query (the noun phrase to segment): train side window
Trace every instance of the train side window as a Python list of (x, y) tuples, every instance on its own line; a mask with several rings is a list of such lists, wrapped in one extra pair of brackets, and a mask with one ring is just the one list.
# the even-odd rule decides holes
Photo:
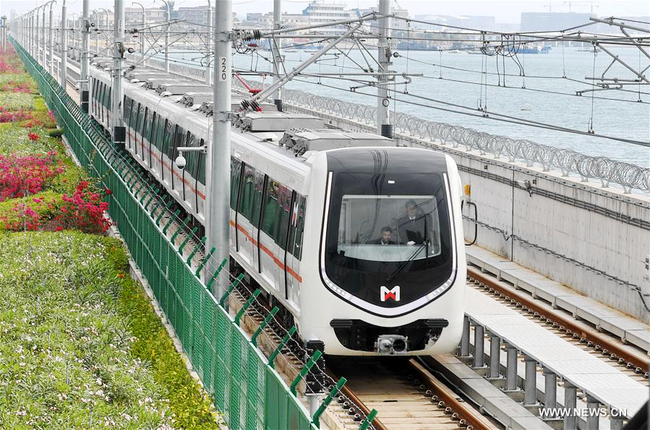
[(266, 191), (265, 202), (263, 214), (264, 218), (262, 224), (262, 230), (271, 237), (273, 238), (276, 243), (280, 244), (284, 241), (280, 240), (283, 220), (288, 220), (288, 214), (283, 216), (283, 211), (284, 195), (287, 191), (286, 187), (278, 183), (278, 181), (269, 178)]
[(245, 165), (242, 185), (241, 190), (242, 195), (239, 206), (239, 212), (246, 218), (251, 221), (252, 221), (253, 206), (255, 190), (255, 169), (250, 166)]
[(279, 201), (279, 207), (278, 214), (279, 212), (278, 222), (279, 224), (276, 229), (276, 235), (275, 240), (282, 250), (286, 249), (287, 235), (289, 226), (292, 194), (292, 190), (280, 184)]
[(102, 88), (101, 91), (102, 96), (101, 103), (103, 107), (106, 107), (107, 105), (107, 101), (108, 91), (107, 87), (103, 82), (101, 85)]
[(138, 119), (137, 128), (138, 133), (142, 136), (144, 133), (143, 134), (144, 128), (144, 124), (147, 110), (145, 106), (141, 104), (140, 107)]
[(109, 86), (106, 100), (107, 102), (106, 108), (110, 110), (112, 105), (112, 87), (110, 87)]
[(230, 207), (234, 209), (236, 208), (240, 185), (240, 181), (241, 161), (231, 157), (231, 196)]
[(102, 105), (100, 106), (104, 106), (104, 96), (105, 86), (102, 81), (99, 84), (99, 92), (98, 90), (99, 98), (99, 103)]
[(130, 97), (125, 96), (124, 99), (123, 119), (125, 123), (126, 126), (130, 126), (130, 118), (132, 103), (132, 99), (128, 98)]
[(175, 129), (175, 125), (170, 121), (166, 119), (165, 132), (163, 138), (163, 143), (162, 150), (163, 154), (167, 155), (167, 157), (171, 157), (169, 154), (171, 153), (170, 148), (172, 145), (172, 140), (174, 135)]
[(158, 140), (158, 131), (160, 119), (160, 116), (156, 113), (154, 112), (152, 124), (151, 137), (150, 142), (159, 149)]
[(306, 203), (306, 198), (298, 194), (296, 194), (291, 214), (290, 231), (288, 246), (288, 250), (296, 259), (301, 260), (302, 250), (302, 244), (304, 228), (304, 223)]
[(186, 146), (185, 144), (186, 134), (185, 130), (181, 127), (177, 125), (175, 129), (173, 144), (172, 146), (168, 148), (169, 152), (168, 153), (168, 157), (173, 161), (176, 157), (176, 148)]
[(257, 171), (255, 173), (255, 189), (253, 203), (252, 216), (251, 220), (254, 226), (259, 226), (263, 197), (265, 179), (265, 175), (261, 172)]
[[(206, 171), (206, 156), (203, 152), (199, 152), (199, 156), (198, 163), (199, 163), (198, 170), (198, 179), (201, 184), (205, 185), (206, 181), (205, 173)], [(200, 146), (204, 146), (205, 144), (204, 138), (200, 140)]]
[[(187, 161), (187, 165), (185, 170), (195, 178), (198, 173), (197, 171), (199, 154), (194, 151), (188, 151), (184, 153)], [(186, 133), (186, 144), (182, 146), (190, 147), (194, 146), (195, 138), (193, 134), (188, 130)]]
[(139, 109), (139, 105), (138, 103), (134, 101), (132, 106), (129, 124), (130, 124), (130, 126), (134, 131), (135, 133), (136, 129), (137, 120), (137, 116)]
[(163, 144), (165, 127), (166, 127), (166, 121), (164, 117), (158, 116), (157, 129), (157, 133), (155, 141), (155, 144), (159, 151), (162, 153)]
[(97, 80), (93, 78), (91, 78), (92, 80), (91, 90), (92, 104), (92, 112), (94, 113), (96, 109), (95, 106), (95, 102), (97, 98), (97, 93), (96, 88)]
[(151, 142), (151, 137), (153, 118), (156, 114), (147, 108), (146, 116), (145, 117), (144, 136), (147, 140), (147, 141)]

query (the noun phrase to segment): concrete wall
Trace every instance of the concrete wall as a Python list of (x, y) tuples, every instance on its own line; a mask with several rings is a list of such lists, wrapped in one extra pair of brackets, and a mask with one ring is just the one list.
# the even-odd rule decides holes
[[(650, 199), (642, 196), (625, 195), (615, 189), (605, 189), (548, 172), (519, 166), (515, 163), (488, 163), (462, 156), (455, 156), (456, 161), (461, 166), (462, 183), (471, 185), (471, 194), (468, 199), (477, 205), (479, 221), (488, 225), (479, 225), (477, 244), (591, 297), (648, 323), (650, 316), (639, 294), (650, 294), (650, 285), (645, 278), (644, 258), (650, 254)], [(465, 232), (468, 240), (473, 236), (474, 228), (472, 222), (465, 220)], [(528, 180), (531, 185), (530, 192), (519, 184)], [(473, 212), (466, 207), (464, 214), (473, 217)], [(501, 231), (494, 231), (489, 227), (496, 227)], [(510, 179), (509, 183), (499, 181), (504, 179)], [(650, 297), (644, 299), (650, 303)]]

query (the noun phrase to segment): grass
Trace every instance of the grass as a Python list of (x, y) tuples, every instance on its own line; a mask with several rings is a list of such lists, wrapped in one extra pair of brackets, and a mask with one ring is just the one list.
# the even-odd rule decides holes
[(0, 235), (0, 329), (3, 339), (0, 349), (0, 403), (0, 427), (7, 428), (34, 426), (85, 427), (114, 424), (119, 427), (154, 428), (172, 424), (172, 417), (163, 390), (155, 383), (149, 364), (130, 354), (130, 346), (135, 341), (116, 305), (120, 293), (121, 281), (116, 270), (106, 259), (106, 246), (111, 244), (110, 239), (72, 232), (60, 233), (29, 233)]
[[(24, 156), (38, 154), (45, 154), (51, 151), (56, 151), (61, 152), (63, 149), (62, 142), (58, 139), (49, 136), (47, 130), (41, 127), (29, 128), (25, 128), (13, 123), (0, 124), (0, 154), (7, 156), (11, 155)], [(36, 142), (31, 141), (28, 136), (32, 131), (42, 137)]]
[(127, 262), (126, 254), (119, 240), (74, 232), (45, 233), (27, 232), (0, 235), (0, 332), (4, 341), (0, 344), (0, 428), (46, 427), (57, 428), (112, 426), (123, 428), (215, 428), (216, 424), (209, 400), (190, 376), (149, 302), (137, 283), (124, 274)]
[(7, 111), (28, 110), (32, 110), (34, 107), (34, 95), (29, 93), (0, 92), (0, 105)]

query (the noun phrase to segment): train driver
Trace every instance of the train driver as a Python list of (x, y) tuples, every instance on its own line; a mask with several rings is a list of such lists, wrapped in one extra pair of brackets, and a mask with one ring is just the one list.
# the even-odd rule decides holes
[(422, 244), (427, 236), (427, 234), (432, 227), (432, 223), (430, 215), (425, 213), (419, 209), (417, 204), (413, 199), (409, 199), (405, 204), (406, 214), (398, 219), (397, 226), (399, 243), (410, 245)]
[(389, 245), (393, 245), (396, 243), (395, 242), (392, 238), (392, 231), (391, 227), (387, 226), (383, 226), (381, 230), (381, 237), (377, 239), (373, 240), (369, 242), (370, 244)]

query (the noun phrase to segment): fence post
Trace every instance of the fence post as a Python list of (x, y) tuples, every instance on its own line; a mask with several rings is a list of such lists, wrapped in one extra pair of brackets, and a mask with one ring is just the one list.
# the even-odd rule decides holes
[(173, 244), (176, 238), (180, 232), (184, 230), (188, 223), (191, 219), (191, 216), (188, 216), (181, 225), (172, 236), (170, 240), (171, 243)]
[(299, 374), (295, 377), (290, 386), (290, 390), (293, 395), (297, 397), (297, 392), (296, 388), (298, 384), (305, 376), (315, 364), (317, 360), (321, 357), (322, 353), (320, 350), (316, 350), (315, 352), (305, 365), (304, 365)]
[(372, 410), (368, 415), (364, 421), (362, 423), (359, 428), (359, 430), (366, 430), (369, 426), (371, 422), (375, 419), (378, 413), (377, 409), (372, 409)]
[(224, 307), (226, 301), (231, 292), (232, 292), (243, 278), (244, 274), (242, 273), (233, 281), (220, 300), (219, 303), (221, 307)]
[(169, 221), (165, 226), (163, 229), (163, 234), (166, 235), (168, 229), (174, 220), (175, 219), (180, 215), (181, 210), (179, 209), (174, 212), (173, 216), (170, 217)]
[(251, 339), (252, 344), (256, 347), (257, 347), (257, 338), (279, 310), (279, 309), (276, 305), (270, 312), (267, 316), (254, 333)]
[(206, 286), (207, 290), (211, 292), (211, 287), (214, 282), (221, 271), (228, 261), (226, 257), (221, 263), (213, 275)]
[(204, 236), (201, 240), (199, 244), (197, 244), (197, 245), (192, 252), (188, 257), (186, 261), (187, 264), (191, 266), (191, 261), (194, 257), (198, 251), (202, 246), (205, 242), (207, 238)]
[(239, 323), (242, 317), (247, 309), (253, 302), (261, 292), (261, 289), (257, 288), (253, 293), (249, 299), (244, 303), (242, 307), (236, 315), (234, 321), (237, 326), (239, 326)]
[(345, 377), (341, 377), (337, 383), (335, 387), (332, 388), (330, 392), (316, 412), (314, 414), (312, 421), (316, 426), (318, 428), (320, 428), (320, 417), (331, 402), (333, 398), (345, 384), (347, 381)]
[(212, 248), (205, 256), (202, 260), (197, 269), (195, 273), (195, 276), (200, 279), (200, 273), (203, 268), (209, 260), (216, 249), (217, 248), (213, 247)]
[(179, 254), (182, 256), (184, 248), (189, 241), (192, 236), (198, 231), (198, 227), (194, 227), (190, 234), (188, 235), (179, 248)]
[(275, 368), (274, 365), (274, 361), (277, 356), (284, 347), (289, 340), (297, 330), (297, 326), (292, 326), (290, 330), (287, 333), (282, 339), (277, 347), (269, 357), (268, 363), (271, 368)]

